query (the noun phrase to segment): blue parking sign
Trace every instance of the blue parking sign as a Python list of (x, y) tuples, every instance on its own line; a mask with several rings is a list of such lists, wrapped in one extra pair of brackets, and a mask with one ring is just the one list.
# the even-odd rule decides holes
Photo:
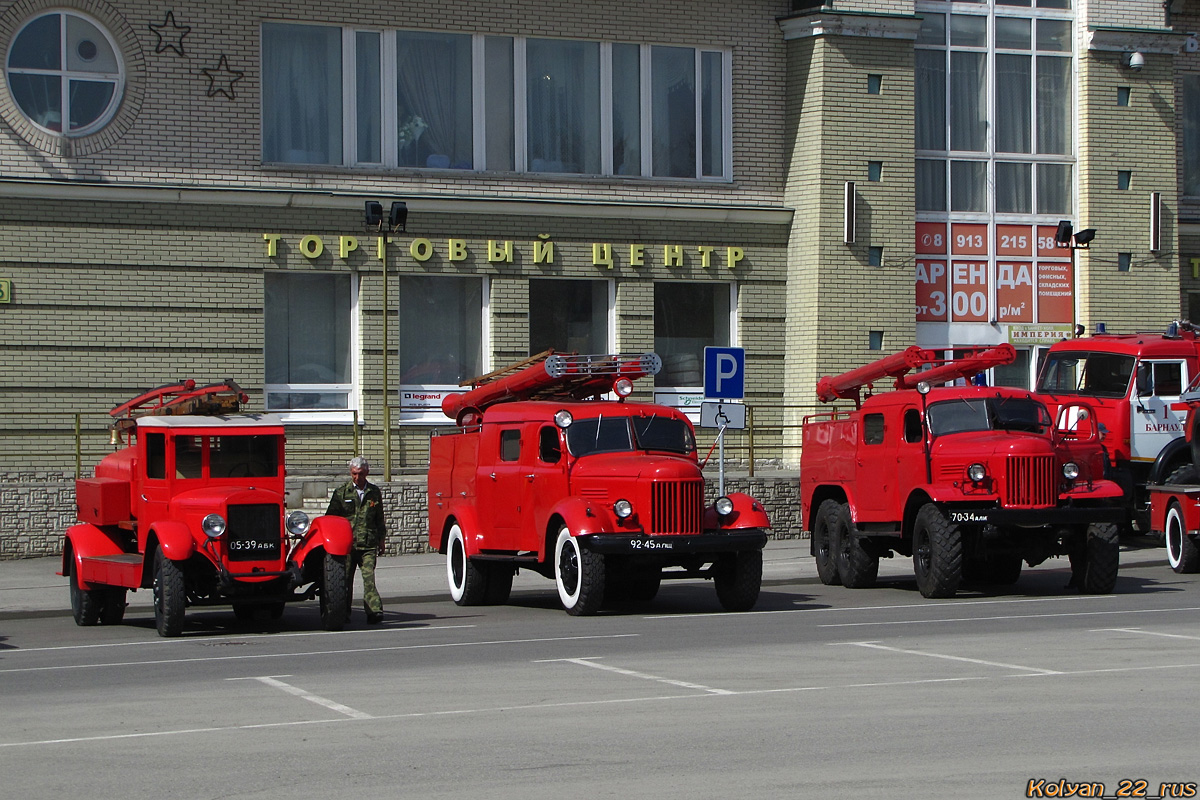
[(735, 347), (704, 347), (704, 393), (706, 398), (719, 399), (743, 399), (745, 383), (745, 348)]

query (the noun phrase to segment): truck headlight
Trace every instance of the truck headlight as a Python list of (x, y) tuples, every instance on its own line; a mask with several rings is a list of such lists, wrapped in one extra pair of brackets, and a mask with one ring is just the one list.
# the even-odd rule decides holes
[(725, 496), (721, 496), (715, 501), (714, 506), (718, 514), (722, 516), (728, 516), (734, 509), (734, 505), (732, 500)]
[(1074, 462), (1065, 462), (1062, 467), (1062, 473), (1065, 478), (1069, 480), (1074, 480), (1079, 477), (1080, 471), (1079, 466)]
[(629, 518), (633, 512), (633, 507), (629, 500), (623, 499), (618, 499), (613, 505), (613, 510), (617, 517), (623, 519)]
[(986, 477), (987, 473), (984, 465), (979, 463), (969, 465), (967, 472), (969, 479), (977, 483), (983, 481)]
[(563, 409), (555, 413), (554, 417), (554, 421), (557, 426), (562, 429), (568, 428), (573, 422), (573, 416), (569, 410)]
[(301, 536), (307, 532), (310, 526), (310, 518), (305, 512), (298, 510), (290, 512), (286, 519), (286, 527), (289, 532), (296, 536)]
[(212, 513), (205, 516), (201, 523), (202, 531), (211, 539), (217, 539), (225, 532), (227, 524), (225, 519), (220, 514)]

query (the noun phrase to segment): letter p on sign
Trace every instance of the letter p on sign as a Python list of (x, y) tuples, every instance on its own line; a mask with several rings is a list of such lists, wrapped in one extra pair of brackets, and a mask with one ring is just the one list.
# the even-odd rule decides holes
[(745, 382), (745, 357), (744, 348), (736, 347), (704, 347), (704, 393), (706, 398), (717, 399), (743, 399)]

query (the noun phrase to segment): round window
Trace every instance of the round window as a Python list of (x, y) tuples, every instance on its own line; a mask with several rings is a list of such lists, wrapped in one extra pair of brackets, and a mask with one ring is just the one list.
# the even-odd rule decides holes
[(16, 104), (23, 114), (41, 129), (55, 134), (74, 137), (87, 135), (103, 127), (112, 117), (120, 103), (124, 79), (123, 63), (112, 37), (92, 20), (72, 11), (56, 11), (38, 16), (27, 22), (13, 38), (6, 60), (8, 88)]

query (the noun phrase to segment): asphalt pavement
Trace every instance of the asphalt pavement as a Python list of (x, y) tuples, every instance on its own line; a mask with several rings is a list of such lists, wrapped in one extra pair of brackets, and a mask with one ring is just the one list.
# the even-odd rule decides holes
[[(0, 620), (27, 617), (71, 615), (67, 579), (61, 575), (61, 556), (0, 561)], [(434, 553), (381, 558), (378, 562), (376, 580), (386, 611), (407, 603), (449, 600), (444, 556)], [(818, 582), (815, 563), (809, 552), (809, 539), (769, 540), (764, 551), (763, 586)], [(1154, 563), (1165, 564), (1165, 551), (1140, 538), (1122, 542), (1122, 565)], [(553, 582), (524, 569), (514, 580), (513, 592), (530, 591), (554, 592)], [(912, 577), (911, 558), (898, 556), (880, 561), (880, 577)], [(152, 596), (149, 590), (128, 592), (128, 615), (152, 613)], [(1068, 569), (1065, 559), (1050, 559), (1035, 569)], [(356, 574), (355, 599), (362, 599), (361, 578)]]

